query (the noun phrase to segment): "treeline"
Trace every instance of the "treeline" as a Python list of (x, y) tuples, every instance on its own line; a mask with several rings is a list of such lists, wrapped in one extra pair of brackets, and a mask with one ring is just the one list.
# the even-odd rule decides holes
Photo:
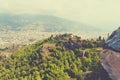
[[(63, 34), (65, 35), (54, 36), (56, 37), (52, 36), (50, 38), (43, 40), (39, 41), (36, 43), (27, 47), (27, 48), (21, 51), (17, 51), (10, 56), (11, 57), (6, 58), (1, 62), (0, 63), (0, 79), (3, 80), (98, 80), (99, 72), (99, 65), (100, 61), (99, 54), (99, 50), (101, 46), (101, 42), (103, 45), (104, 41), (102, 40), (86, 40), (82, 41), (80, 37), (68, 35), (69, 34)], [(94, 45), (91, 49), (90, 44)]]

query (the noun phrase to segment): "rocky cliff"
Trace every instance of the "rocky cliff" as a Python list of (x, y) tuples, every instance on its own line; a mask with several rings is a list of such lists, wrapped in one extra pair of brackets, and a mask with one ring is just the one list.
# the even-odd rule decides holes
[[(105, 79), (102, 78), (105, 76), (101, 76), (101, 80), (116, 80), (120, 80), (120, 27), (112, 33), (109, 37), (105, 43), (104, 47), (102, 48), (104, 48), (100, 55), (101, 59), (101, 65), (103, 69), (102, 70), (104, 69), (104, 73), (105, 71), (107, 76), (108, 75), (109, 76), (105, 77)], [(102, 72), (101, 74), (103, 74)]]

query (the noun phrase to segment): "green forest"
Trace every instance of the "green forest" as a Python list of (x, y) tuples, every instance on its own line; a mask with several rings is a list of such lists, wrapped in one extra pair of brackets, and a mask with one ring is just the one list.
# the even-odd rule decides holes
[(41, 40), (33, 44), (28, 46), (24, 49), (22, 50), (18, 50), (13, 53), (8, 57), (0, 61), (0, 80), (98, 80), (99, 76), (100, 60), (99, 54), (105, 41), (105, 39), (100, 36), (96, 39), (80, 39), (82, 38), (71, 34), (63, 34), (61, 35), (51, 35), (51, 37)]

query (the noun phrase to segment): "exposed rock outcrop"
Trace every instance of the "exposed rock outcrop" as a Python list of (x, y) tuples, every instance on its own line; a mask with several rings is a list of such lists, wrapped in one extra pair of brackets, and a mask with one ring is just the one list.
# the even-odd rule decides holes
[(112, 49), (112, 50), (120, 52), (120, 27), (112, 33), (109, 37), (105, 43), (104, 48), (107, 49)]
[[(102, 75), (100, 80), (120, 80), (120, 28), (119, 28), (113, 32), (110, 36), (105, 43), (104, 48), (104, 49), (101, 53), (100, 55), (101, 59), (101, 65), (103, 69), (102, 68), (103, 72), (106, 72), (106, 76), (107, 75), (109, 76), (105, 77), (106, 79), (101, 78), (105, 76)], [(101, 74), (103, 74), (102, 72)]]

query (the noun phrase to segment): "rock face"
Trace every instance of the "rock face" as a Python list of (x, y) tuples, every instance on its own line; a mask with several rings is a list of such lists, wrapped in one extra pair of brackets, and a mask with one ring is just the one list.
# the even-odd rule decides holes
[(107, 40), (105, 43), (104, 48), (107, 49), (112, 49), (112, 50), (120, 52), (120, 27), (116, 30), (115, 30)]
[[(101, 53), (100, 57), (101, 55), (101, 65), (103, 68), (105, 73), (106, 71), (107, 73), (105, 75), (108, 75), (107, 78), (107, 79), (105, 79), (106, 77), (105, 78), (104, 75), (102, 76), (100, 77), (103, 78), (104, 77), (104, 79), (100, 79), (103, 80), (120, 80), (120, 52), (116, 52), (112, 50), (108, 49), (104, 49)], [(100, 73), (102, 74), (104, 73)]]
[(120, 28), (119, 28), (113, 32), (110, 36), (105, 43), (104, 48), (100, 55), (101, 59), (101, 68), (102, 66), (101, 71), (102, 71), (101, 74), (105, 73), (105, 75), (109, 75), (107, 77), (103, 75), (101, 77), (100, 75), (100, 80), (120, 80)]

